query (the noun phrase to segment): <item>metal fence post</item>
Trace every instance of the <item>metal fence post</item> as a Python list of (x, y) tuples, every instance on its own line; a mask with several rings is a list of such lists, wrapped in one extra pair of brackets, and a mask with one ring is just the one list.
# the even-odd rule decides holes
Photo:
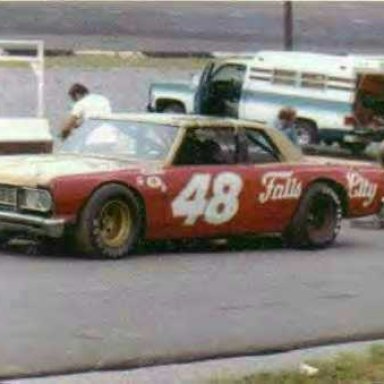
[(284, 4), (284, 49), (290, 51), (293, 49), (293, 27), (292, 6), (292, 2), (290, 1), (285, 1)]

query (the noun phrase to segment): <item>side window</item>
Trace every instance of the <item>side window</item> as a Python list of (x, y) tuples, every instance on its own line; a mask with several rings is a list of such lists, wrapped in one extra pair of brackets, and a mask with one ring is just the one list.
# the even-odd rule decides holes
[(233, 128), (197, 128), (188, 130), (183, 142), (180, 147), (175, 160), (175, 165), (203, 165), (226, 164), (234, 164), (236, 160), (236, 142), (234, 130)]
[(211, 81), (214, 82), (220, 82), (233, 81), (238, 83), (242, 83), (245, 74), (246, 68), (245, 66), (241, 65), (229, 64), (231, 65), (225, 65), (218, 68), (217, 70), (213, 75)]
[(242, 162), (258, 164), (278, 162), (280, 161), (280, 156), (279, 152), (275, 146), (265, 133), (261, 131), (253, 129), (244, 129), (242, 136), (241, 134), (242, 148), (243, 146)]
[(273, 72), (273, 77), (272, 81), (274, 84), (285, 85), (295, 86), (297, 81), (297, 72), (288, 70), (283, 70), (275, 69)]
[(246, 70), (245, 65), (229, 64), (219, 67), (213, 75), (210, 81), (213, 86), (217, 88), (218, 86), (220, 89), (220, 91), (227, 92), (231, 90), (235, 89), (240, 91), (242, 86)]
[(321, 89), (321, 90), (325, 89), (326, 76), (322, 74), (316, 73), (302, 73), (301, 78), (301, 83), (302, 87), (309, 88), (317, 89)]

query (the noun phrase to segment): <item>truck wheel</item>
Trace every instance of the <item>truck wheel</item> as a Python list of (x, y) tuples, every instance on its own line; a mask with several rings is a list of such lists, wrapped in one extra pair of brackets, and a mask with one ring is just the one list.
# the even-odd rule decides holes
[(77, 242), (77, 247), (80, 252), (96, 257), (111, 259), (115, 259), (123, 257), (129, 254), (134, 248), (138, 241), (144, 226), (144, 215), (138, 200), (131, 191), (123, 186), (115, 184), (111, 184), (102, 187), (93, 194), (87, 203), (80, 216), (75, 234)]
[(181, 105), (177, 103), (171, 103), (164, 107), (162, 110), (163, 113), (168, 113), (181, 114), (185, 114), (185, 108)]
[(4, 248), (8, 243), (9, 241), (12, 237), (9, 233), (5, 232), (0, 232), (0, 248)]
[(323, 248), (332, 244), (336, 238), (340, 230), (342, 215), (342, 210), (340, 198), (334, 190), (324, 183), (315, 183), (304, 195), (289, 227), (285, 234), (285, 238), (288, 244), (296, 248)]
[(298, 120), (296, 123), (296, 131), (298, 139), (298, 143), (300, 146), (314, 144), (318, 144), (319, 140), (317, 128), (315, 124), (309, 121), (303, 120)]
[(350, 151), (353, 155), (360, 155), (363, 153), (367, 146), (367, 144), (363, 143), (346, 143), (348, 144), (344, 144), (344, 147)]

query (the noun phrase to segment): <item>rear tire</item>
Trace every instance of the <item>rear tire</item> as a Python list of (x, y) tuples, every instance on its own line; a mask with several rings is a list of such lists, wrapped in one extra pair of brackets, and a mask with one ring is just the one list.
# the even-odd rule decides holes
[(317, 144), (319, 143), (319, 138), (318, 131), (316, 126), (317, 125), (312, 122), (298, 119), (296, 123), (296, 132), (299, 146)]
[(297, 248), (324, 248), (332, 244), (340, 231), (342, 215), (342, 207), (340, 199), (336, 192), (325, 183), (315, 183), (305, 194), (301, 200), (299, 206), (287, 231), (284, 236), (288, 245)]
[(75, 233), (77, 247), (80, 252), (94, 257), (110, 259), (117, 259), (127, 256), (135, 247), (143, 231), (144, 225), (144, 215), (139, 202), (135, 195), (126, 187), (116, 184), (110, 184), (104, 186), (99, 189), (92, 195), (81, 213)]

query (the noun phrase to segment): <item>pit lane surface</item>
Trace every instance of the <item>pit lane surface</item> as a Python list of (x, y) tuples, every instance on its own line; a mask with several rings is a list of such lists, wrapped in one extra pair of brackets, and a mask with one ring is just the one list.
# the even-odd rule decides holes
[[(88, 49), (166, 51), (253, 51), (263, 49), (283, 49), (283, 9), (282, 2), (193, 2), (189, 1), (177, 2), (117, 2), (113, 1), (101, 2), (50, 1), (33, 4), (23, 1), (16, 2), (2, 1), (0, 5), (0, 34), (2, 38), (37, 38), (45, 40), (48, 48), (55, 49)], [(382, 22), (383, 4), (379, 2), (315, 2), (293, 2), (295, 48), (301, 50), (315, 50), (346, 53), (352, 51), (381, 52), (384, 26)]]
[(383, 231), (378, 230), (356, 229), (346, 224), (336, 245), (332, 249), (313, 252), (281, 249), (278, 243), (265, 240), (256, 242), (250, 247), (238, 250), (197, 248), (182, 253), (166, 248), (161, 251), (151, 248), (133, 258), (116, 261), (98, 261), (72, 258), (68, 255), (27, 255), (24, 249), (9, 249), (2, 252), (0, 260), (0, 308), (1, 316), (0, 339), (0, 377), (6, 377), (78, 370), (136, 366), (141, 364), (268, 351), (329, 341), (368, 338), (384, 335), (384, 311), (382, 296), (384, 281)]

